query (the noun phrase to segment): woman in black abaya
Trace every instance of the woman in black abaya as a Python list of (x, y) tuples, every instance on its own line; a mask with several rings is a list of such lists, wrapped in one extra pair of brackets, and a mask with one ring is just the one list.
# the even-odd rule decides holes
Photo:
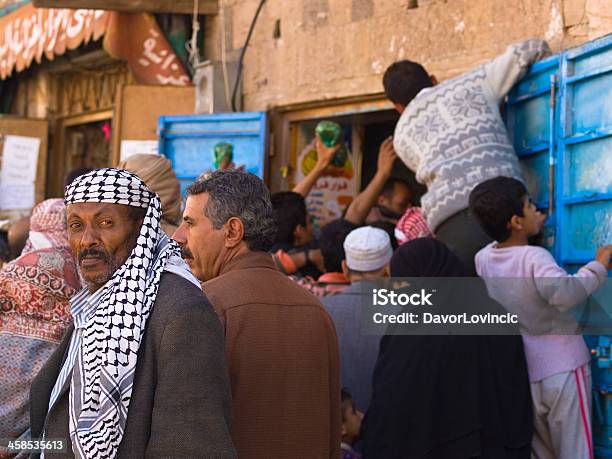
[[(532, 430), (532, 416), (529, 384), (522, 342), (520, 336), (413, 336), (387, 335), (382, 338), (373, 377), (373, 390), (371, 403), (362, 425), (363, 459), (423, 458), (428, 459), (529, 459)], [(466, 273), (459, 259), (440, 242), (428, 237), (404, 243), (395, 253), (391, 261), (391, 276), (396, 277), (464, 277)]]

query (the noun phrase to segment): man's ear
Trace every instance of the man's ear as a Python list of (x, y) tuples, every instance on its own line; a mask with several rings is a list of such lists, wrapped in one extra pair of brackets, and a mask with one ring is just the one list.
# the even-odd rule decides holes
[(433, 75), (429, 75), (431, 81), (434, 86), (438, 84), (439, 84), (439, 82), (435, 76), (435, 75), (431, 74)]
[(294, 238), (294, 240), (298, 240), (303, 234), (305, 230), (305, 228), (303, 225), (299, 224), (294, 228), (293, 234)]
[(513, 215), (507, 225), (507, 228), (511, 230), (517, 231), (521, 231), (523, 228), (522, 224), (521, 217), (517, 215)]
[(224, 226), (225, 246), (227, 248), (233, 248), (239, 245), (243, 241), (244, 235), (244, 226), (242, 222), (239, 218), (235, 217), (231, 217)]
[(349, 273), (349, 270), (347, 264), (346, 265), (346, 260), (342, 260), (341, 264), (343, 275), (344, 273), (345, 277), (348, 277)]

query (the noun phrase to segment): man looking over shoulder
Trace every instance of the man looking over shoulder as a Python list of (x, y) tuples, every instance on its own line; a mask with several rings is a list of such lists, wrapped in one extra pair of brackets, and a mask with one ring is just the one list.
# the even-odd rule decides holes
[(89, 458), (182, 457), (236, 458), (229, 433), (230, 399), (228, 375), (223, 356), (223, 337), (218, 318), (180, 257), (180, 250), (163, 232), (160, 226), (161, 206), (158, 196), (149, 190), (136, 175), (116, 169), (98, 169), (77, 178), (66, 190), (65, 198), (70, 247), (78, 263), (78, 270), (86, 288), (69, 300), (74, 321), (59, 346), (34, 380), (31, 391), (31, 438), (69, 439), (67, 457)]

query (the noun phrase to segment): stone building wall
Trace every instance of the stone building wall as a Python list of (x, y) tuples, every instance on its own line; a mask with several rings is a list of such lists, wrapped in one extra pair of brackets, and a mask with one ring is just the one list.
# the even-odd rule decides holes
[[(244, 110), (262, 110), (307, 102), (371, 94), (382, 93), (381, 77), (386, 67), (395, 60), (407, 58), (421, 62), (441, 80), (456, 75), (502, 52), (508, 44), (530, 37), (546, 38), (555, 52), (612, 33), (612, 10), (608, 0), (285, 0), (266, 0), (244, 59)], [(227, 59), (237, 59), (259, 0), (220, 0), (221, 12), (206, 21), (205, 52), (210, 59), (221, 60), (222, 46), (225, 41)]]

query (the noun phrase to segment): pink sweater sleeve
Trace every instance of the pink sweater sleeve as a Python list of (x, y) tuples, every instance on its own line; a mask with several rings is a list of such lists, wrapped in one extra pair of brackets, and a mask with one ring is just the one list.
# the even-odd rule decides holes
[(607, 272), (604, 265), (595, 261), (590, 262), (585, 265), (575, 274), (570, 274), (558, 265), (550, 253), (543, 249), (532, 252), (533, 274), (535, 284), (539, 294), (551, 305), (562, 311), (566, 311), (586, 300), (593, 292), (602, 286), (607, 279)]

